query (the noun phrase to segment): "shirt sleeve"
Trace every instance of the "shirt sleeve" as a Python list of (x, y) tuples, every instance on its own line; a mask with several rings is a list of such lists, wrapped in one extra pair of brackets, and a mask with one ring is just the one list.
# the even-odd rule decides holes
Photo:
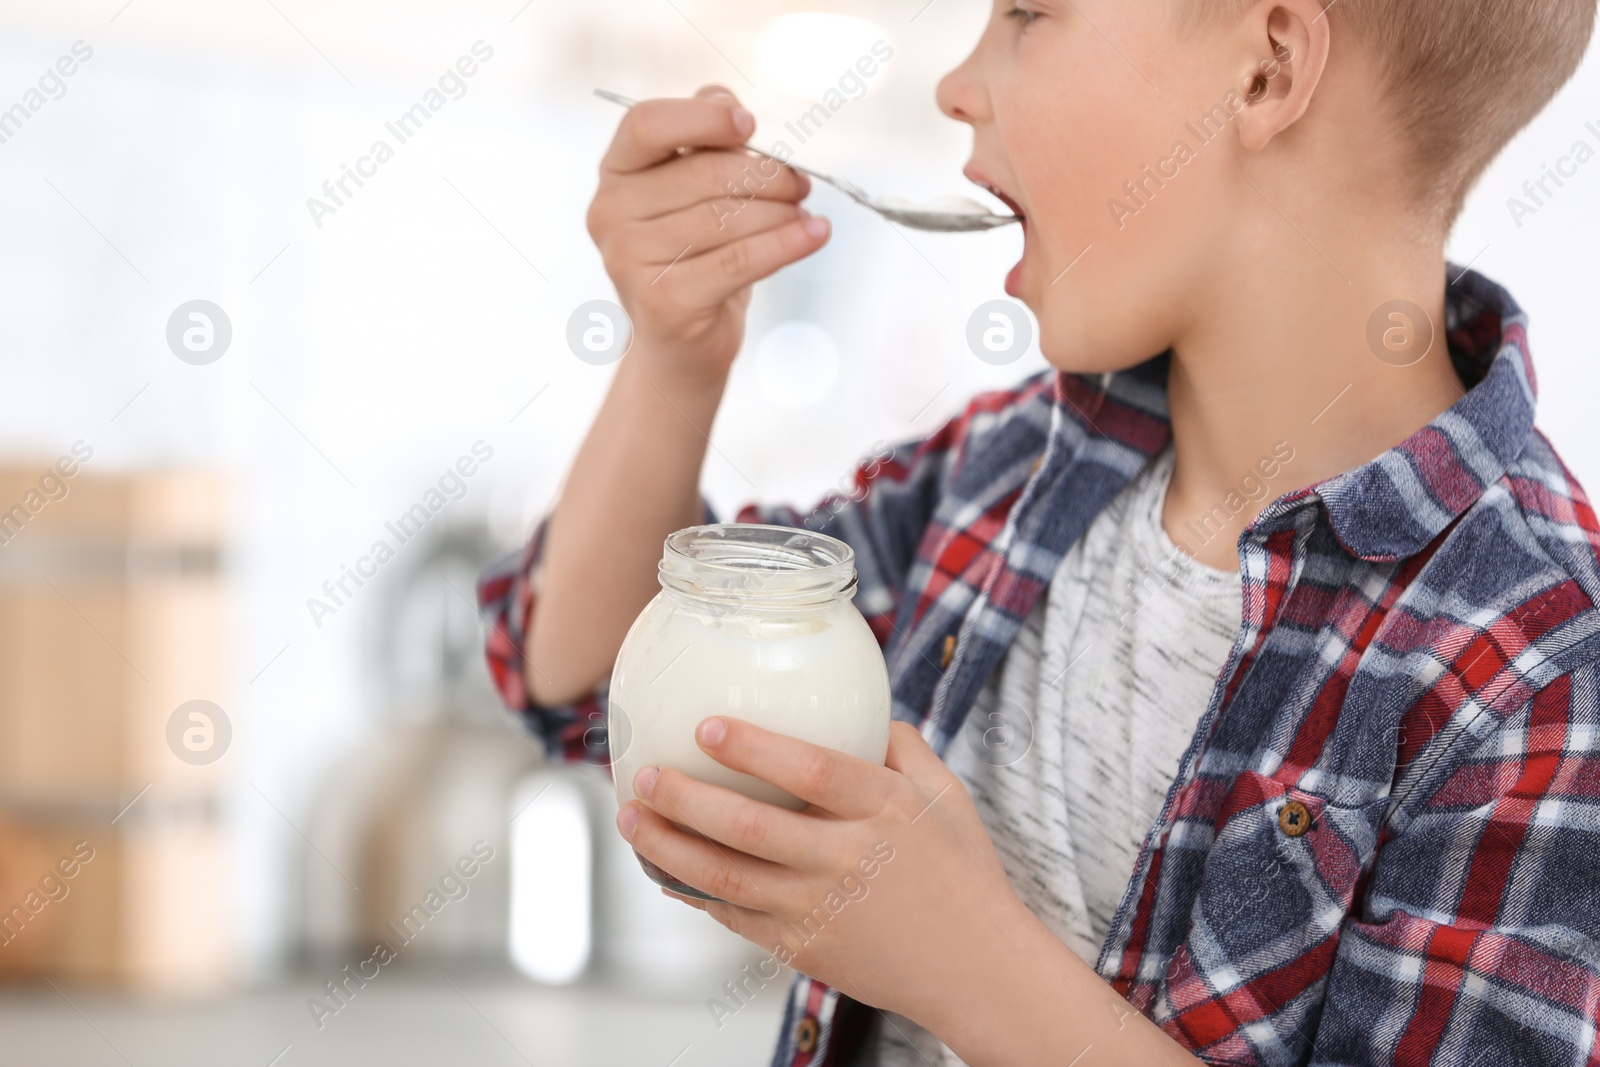
[[(591, 691), (570, 704), (542, 705), (533, 701), (527, 677), (539, 669), (526, 658), (526, 639), (538, 601), (537, 592), (549, 517), (541, 519), (527, 545), (492, 564), (479, 577), (477, 588), (478, 607), (485, 624), (485, 652), (492, 683), (501, 700), (542, 743), (547, 756), (554, 762), (589, 763), (609, 768), (610, 761), (605, 729), (609, 675)], [(718, 521), (709, 504), (702, 501), (704, 523)]]
[(920, 544), (945, 489), (957, 442), (964, 438), (969, 415), (952, 420), (934, 436), (893, 446), (879, 441), (869, 455), (808, 513), (787, 506), (748, 505), (738, 511), (737, 522), (796, 527), (838, 538), (854, 550), (858, 584), (855, 602), (881, 646), (887, 646), (894, 635), (894, 622)]
[[(803, 528), (837, 537), (853, 547), (858, 577), (856, 603), (882, 646), (888, 643), (916, 549), (938, 500), (955, 442), (964, 435), (965, 415), (929, 438), (893, 447), (881, 443), (814, 508), (804, 512), (788, 506), (747, 505), (739, 510), (736, 521)], [(536, 608), (546, 518), (525, 547), (492, 565), (481, 575), (476, 593), (486, 626), (486, 655), (494, 687), (503, 701), (541, 741), (552, 760), (610, 766), (604, 726), (609, 676), (577, 702), (545, 707), (531, 700), (527, 677), (539, 668), (525, 657), (526, 637)], [(705, 524), (719, 521), (709, 503), (703, 503)]]
[(1343, 924), (1315, 1041), (1311, 1067), (1411, 1067), (1415, 1065), (1582, 1067), (1598, 1062), (1596, 1006), (1600, 1004), (1600, 866), (1595, 859), (1600, 838), (1600, 685), (1594, 665), (1553, 680), (1484, 740), (1477, 751), (1381, 841), (1364, 907)]

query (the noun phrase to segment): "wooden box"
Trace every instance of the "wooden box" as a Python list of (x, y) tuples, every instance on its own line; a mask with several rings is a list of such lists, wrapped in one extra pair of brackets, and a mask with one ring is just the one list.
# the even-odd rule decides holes
[(0, 975), (117, 983), (159, 993), (213, 990), (232, 974), (234, 954), (227, 915), (227, 841), (215, 800), (230, 766), (231, 738), (208, 760), (173, 743), (173, 713), (192, 700), (211, 701), (227, 716), (230, 649), (222, 553), (229, 509), (223, 478), (213, 473), (185, 471), (115, 473), (99, 470), (87, 445), (60, 460), (0, 467)]

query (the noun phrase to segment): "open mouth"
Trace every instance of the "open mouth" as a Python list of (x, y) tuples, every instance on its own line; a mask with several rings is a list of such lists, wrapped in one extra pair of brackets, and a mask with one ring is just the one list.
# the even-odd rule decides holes
[(1006, 292), (1015, 297), (1020, 296), (1024, 289), (1024, 275), (1028, 251), (1027, 247), (1028, 221), (1026, 213), (1021, 207), (1019, 203), (972, 166), (968, 166), (964, 171), (964, 176), (1001, 202), (1016, 215), (1020, 222), (1024, 237), (1024, 256), (1009, 272), (1005, 281)]
[(1026, 222), (1026, 213), (1013, 199), (997, 188), (989, 185), (982, 185), (988, 192), (1003, 203), (1020, 219)]
[(968, 168), (964, 176), (999, 200), (1026, 224), (1026, 213), (1015, 200), (975, 170)]

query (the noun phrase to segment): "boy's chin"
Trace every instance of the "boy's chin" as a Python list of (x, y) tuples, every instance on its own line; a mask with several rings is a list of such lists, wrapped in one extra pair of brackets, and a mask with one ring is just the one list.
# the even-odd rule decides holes
[(1109, 364), (1103, 361), (1059, 361), (1046, 355), (1046, 360), (1053, 370), (1079, 376), (1096, 377), (1124, 372), (1147, 362), (1150, 357), (1125, 363)]
[(1046, 327), (1041, 336), (1041, 353), (1052, 368), (1071, 374), (1090, 375), (1102, 375), (1130, 370), (1147, 362), (1163, 350), (1160, 346), (1150, 352), (1126, 342), (1120, 343), (1074, 331), (1065, 336), (1054, 336)]

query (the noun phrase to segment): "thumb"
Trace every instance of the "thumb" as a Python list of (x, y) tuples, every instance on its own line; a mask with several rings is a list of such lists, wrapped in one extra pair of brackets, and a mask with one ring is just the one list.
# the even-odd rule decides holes
[(724, 97), (737, 100), (736, 96), (728, 87), (713, 83), (702, 87), (694, 93), (696, 98), (711, 98)]

